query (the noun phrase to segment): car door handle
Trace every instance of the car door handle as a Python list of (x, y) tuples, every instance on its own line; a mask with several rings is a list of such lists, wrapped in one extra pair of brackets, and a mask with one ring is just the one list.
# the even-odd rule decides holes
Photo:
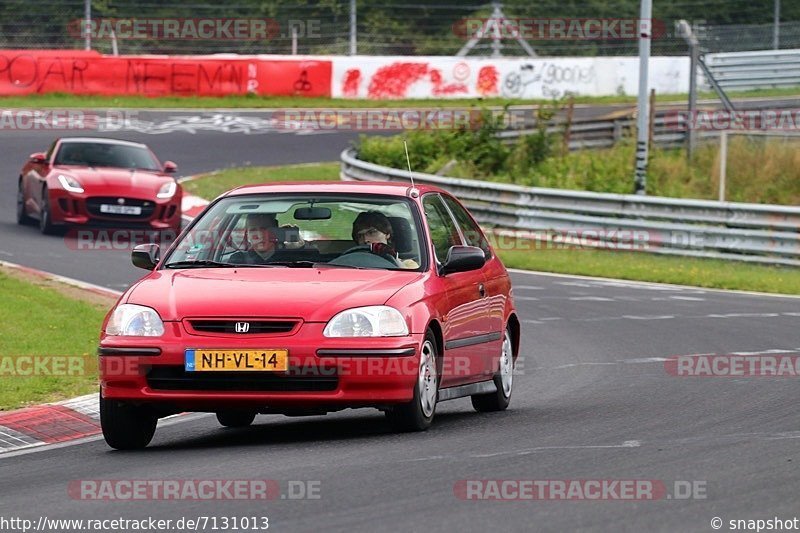
[(482, 283), (478, 285), (478, 290), (481, 298), (483, 298), (486, 296), (486, 292), (484, 284), (482, 284)]

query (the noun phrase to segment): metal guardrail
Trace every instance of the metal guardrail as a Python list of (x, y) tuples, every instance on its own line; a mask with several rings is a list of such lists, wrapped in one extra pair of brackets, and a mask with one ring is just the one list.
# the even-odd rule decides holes
[(705, 58), (707, 66), (721, 87), (726, 90), (741, 90), (792, 87), (800, 86), (800, 48), (789, 50), (776, 50), (707, 54)]
[[(432, 175), (414, 172), (415, 182), (438, 186), (458, 196), (483, 226), (492, 228), (500, 234), (558, 242), (578, 242), (583, 245), (654, 252), (664, 254), (725, 259), (772, 264), (800, 266), (800, 207), (707, 201), (576, 191), (530, 187)], [(341, 179), (359, 181), (409, 181), (408, 172), (362, 161), (357, 158), (355, 149), (350, 148), (341, 153)]]

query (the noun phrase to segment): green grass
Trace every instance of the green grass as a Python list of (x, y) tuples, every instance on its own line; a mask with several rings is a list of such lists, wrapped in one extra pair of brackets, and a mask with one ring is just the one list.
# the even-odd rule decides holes
[[(641, 252), (602, 250), (548, 249), (541, 245), (537, 248), (530, 241), (498, 243), (497, 239), (491, 239), (506, 267), (529, 270), (677, 284), (713, 288), (789, 294), (800, 294), (800, 269), (789, 267), (776, 267), (732, 261), (673, 257)], [(200, 196), (210, 199), (224, 191), (242, 184), (287, 180), (338, 180), (339, 163), (323, 163), (312, 165), (296, 165), (269, 167), (251, 167), (227, 169), (186, 183), (187, 189)]]
[(300, 181), (339, 180), (340, 163), (336, 162), (318, 163), (280, 166), (230, 168), (217, 171), (183, 183), (184, 190), (194, 195), (211, 200), (224, 192), (241, 185), (283, 181)]
[(787, 294), (800, 294), (800, 269), (796, 268), (752, 264), (733, 261), (665, 256), (643, 252), (602, 250), (570, 249), (537, 249), (532, 245), (523, 245), (517, 249), (497, 250), (506, 267), (528, 270), (676, 284), (712, 288)]
[[(422, 107), (501, 106), (506, 105), (549, 103), (547, 99), (516, 99), (494, 98), (450, 99), (410, 99), (377, 101), (365, 100), (295, 97), (271, 97), (251, 95), (240, 95), (220, 97), (166, 97), (75, 95), (59, 93), (49, 93), (26, 96), (0, 97), (0, 107), (17, 107), (90, 108), (94, 107), (163, 108), (275, 108), (320, 107), (328, 108), (395, 107), (417, 106)], [(728, 93), (730, 97), (764, 97), (797, 96), (800, 91), (797, 87), (786, 89), (764, 89), (760, 90)], [(575, 103), (593, 104), (636, 103), (636, 96), (614, 96), (597, 97), (580, 96), (575, 98)], [(661, 103), (687, 101), (687, 95), (683, 94), (657, 96), (657, 101)], [(716, 98), (715, 93), (700, 93), (700, 98)]]
[[(0, 271), (0, 369), (4, 369), (0, 376), (0, 410), (7, 410), (30, 404), (62, 399), (98, 391), (96, 352), (101, 324), (108, 309), (67, 297), (55, 289), (15, 278)], [(81, 359), (79, 375), (38, 375), (24, 376), (16, 375), (16, 356), (67, 356)], [(19, 367), (23, 372), (28, 367)]]

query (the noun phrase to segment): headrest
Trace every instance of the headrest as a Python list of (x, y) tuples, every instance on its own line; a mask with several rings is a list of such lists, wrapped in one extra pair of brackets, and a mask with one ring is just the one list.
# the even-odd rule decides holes
[(413, 246), (412, 231), (408, 220), (402, 217), (388, 217), (392, 227), (393, 233), (392, 238), (392, 242), (395, 248), (398, 253), (404, 253), (411, 252)]

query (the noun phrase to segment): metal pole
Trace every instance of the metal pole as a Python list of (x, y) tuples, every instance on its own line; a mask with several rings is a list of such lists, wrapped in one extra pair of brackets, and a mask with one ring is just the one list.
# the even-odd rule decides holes
[(350, 48), (349, 55), (353, 56), (357, 54), (357, 19), (356, 0), (350, 0)]
[(646, 177), (648, 158), (649, 109), (648, 94), (648, 68), (652, 30), (652, 0), (641, 0), (639, 31), (639, 49), (640, 53), (639, 70), (639, 92), (638, 97), (637, 140), (635, 171), (635, 184), (634, 193), (642, 195), (646, 194)]
[(85, 50), (91, 50), (91, 33), (90, 29), (91, 17), (91, 0), (85, 0), (84, 11), (84, 22)]
[(688, 104), (689, 116), (688, 131), (687, 129), (688, 140), (687, 156), (690, 161), (696, 146), (696, 141), (697, 137), (696, 132), (693, 126), (697, 109), (697, 76), (699, 53), (698, 41), (694, 38), (690, 40), (690, 67), (689, 90), (689, 100)]
[(293, 26), (292, 29), (292, 37), (291, 35), (292, 40), (291, 45), (292, 55), (297, 55), (298, 35), (297, 28)]
[(726, 176), (727, 146), (728, 132), (723, 130), (720, 134), (720, 163), (719, 186), (719, 191), (718, 198), (720, 202), (725, 202)]
[(118, 44), (115, 32), (112, 28), (111, 33), (112, 54), (115, 56), (119, 56)]
[(493, 58), (497, 58), (502, 57), (502, 49), (503, 45), (502, 43), (501, 24), (503, 16), (499, 3), (493, 3), (494, 8), (492, 15), (492, 40), (491, 45)]
[(780, 0), (774, 0), (774, 14), (773, 37), (773, 49), (779, 49), (779, 41), (780, 19)]

